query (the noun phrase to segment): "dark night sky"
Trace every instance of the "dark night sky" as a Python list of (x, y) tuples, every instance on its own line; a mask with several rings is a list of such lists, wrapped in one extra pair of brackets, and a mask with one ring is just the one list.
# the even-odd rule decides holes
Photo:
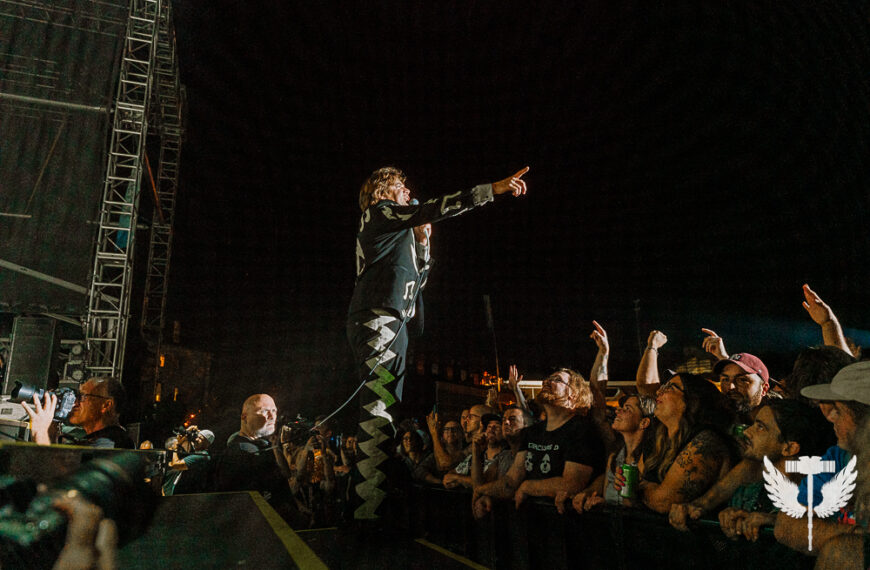
[(677, 362), (682, 344), (700, 345), (702, 325), (721, 332), (730, 351), (749, 350), (786, 364), (801, 346), (822, 340), (801, 308), (800, 284), (810, 282), (863, 343), (870, 344), (867, 265), (870, 164), (870, 37), (865, 9), (835, 3), (669, 2), (663, 7), (644, 2), (240, 2), (184, 0), (174, 4), (181, 73), (189, 96), (168, 316), (183, 321), (185, 342), (218, 353), (213, 384), (234, 395), (260, 389), (276, 390), (300, 406), (328, 408), (344, 394), (347, 353), (343, 323), (353, 284), (353, 241), (358, 219), (357, 188), (374, 168), (393, 163), (409, 174), (409, 185), (421, 200), (505, 177), (528, 163), (529, 196), (505, 200), (434, 227), (433, 248), (436, 263), (425, 295), (427, 331), (416, 350), (476, 367), (493, 367), (481, 295), (491, 294), (502, 366), (514, 361), (529, 372), (569, 363), (587, 373), (595, 349), (587, 338), (593, 317), (607, 326), (613, 344), (613, 377), (631, 379), (638, 359), (633, 299), (641, 299), (641, 335), (657, 327), (673, 337), (664, 364)]

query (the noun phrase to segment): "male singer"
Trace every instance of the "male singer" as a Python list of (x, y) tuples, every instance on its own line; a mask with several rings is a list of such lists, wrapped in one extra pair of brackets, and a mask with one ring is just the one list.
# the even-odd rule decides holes
[(401, 399), (405, 373), (408, 321), (414, 317), (416, 302), (429, 270), (429, 239), (432, 223), (455, 216), (492, 201), (494, 195), (510, 193), (519, 196), (526, 193), (526, 185), (522, 178), (530, 168), (526, 167), (512, 176), (494, 183), (479, 185), (469, 190), (446, 195), (420, 204), (410, 202), (410, 191), (405, 185), (405, 175), (395, 167), (385, 167), (374, 171), (361, 187), (359, 201), (362, 214), (356, 242), (356, 282), (348, 314), (347, 331), (360, 379), (364, 384), (360, 397), (359, 447), (363, 455), (357, 465), (363, 480), (355, 488), (362, 502), (353, 515), (357, 519), (377, 519), (381, 514), (378, 509), (385, 495), (383, 484), (387, 476), (378, 467), (387, 457), (392, 434), (383, 433), (382, 428), (394, 421), (389, 408)]

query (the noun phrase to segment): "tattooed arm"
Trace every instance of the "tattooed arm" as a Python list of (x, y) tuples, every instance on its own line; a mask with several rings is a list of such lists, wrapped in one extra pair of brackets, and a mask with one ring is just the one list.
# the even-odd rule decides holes
[(670, 510), (669, 520), (672, 526), (680, 530), (688, 530), (686, 524), (688, 519), (696, 520), (706, 513), (728, 500), (740, 485), (749, 484), (762, 478), (761, 463), (750, 459), (744, 459), (734, 467), (724, 476), (720, 478), (705, 494), (689, 503), (678, 502), (673, 504)]
[(641, 487), (642, 499), (647, 507), (660, 513), (669, 513), (671, 506), (676, 503), (683, 503), (692, 501), (704, 494), (717, 480), (728, 465), (728, 451), (723, 441), (712, 431), (706, 430), (697, 434), (678, 455), (668, 470), (661, 484), (647, 483)]

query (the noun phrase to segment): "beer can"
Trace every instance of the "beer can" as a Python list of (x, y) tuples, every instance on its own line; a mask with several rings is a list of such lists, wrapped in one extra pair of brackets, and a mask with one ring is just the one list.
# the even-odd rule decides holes
[(749, 427), (748, 425), (744, 424), (735, 424), (732, 429), (732, 435), (736, 440), (740, 440), (744, 438), (744, 433), (745, 429)]
[(638, 484), (639, 474), (637, 466), (626, 463), (622, 465), (622, 470), (625, 482), (619, 493), (621, 497), (630, 499), (635, 498)]

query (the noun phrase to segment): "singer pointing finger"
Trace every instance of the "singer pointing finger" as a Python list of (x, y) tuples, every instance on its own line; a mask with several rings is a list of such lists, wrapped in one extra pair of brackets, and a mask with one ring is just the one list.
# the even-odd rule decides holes
[(359, 201), (362, 214), (356, 241), (356, 282), (348, 314), (347, 333), (362, 386), (360, 393), (360, 418), (358, 440), (364, 458), (356, 464), (362, 478), (355, 488), (360, 501), (354, 512), (355, 519), (378, 519), (382, 514), (378, 509), (385, 495), (384, 474), (378, 467), (390, 454), (389, 449), (394, 433), (391, 407), (402, 398), (409, 326), (420, 308), (420, 291), (425, 284), (431, 264), (429, 249), (432, 223), (458, 215), (493, 201), (495, 195), (508, 194), (519, 196), (526, 193), (526, 184), (522, 177), (529, 171), (528, 166), (501, 181), (476, 186), (469, 190), (448, 194), (421, 204), (410, 197), (410, 191), (405, 185), (405, 175), (394, 167), (385, 167), (374, 171), (361, 187)]

